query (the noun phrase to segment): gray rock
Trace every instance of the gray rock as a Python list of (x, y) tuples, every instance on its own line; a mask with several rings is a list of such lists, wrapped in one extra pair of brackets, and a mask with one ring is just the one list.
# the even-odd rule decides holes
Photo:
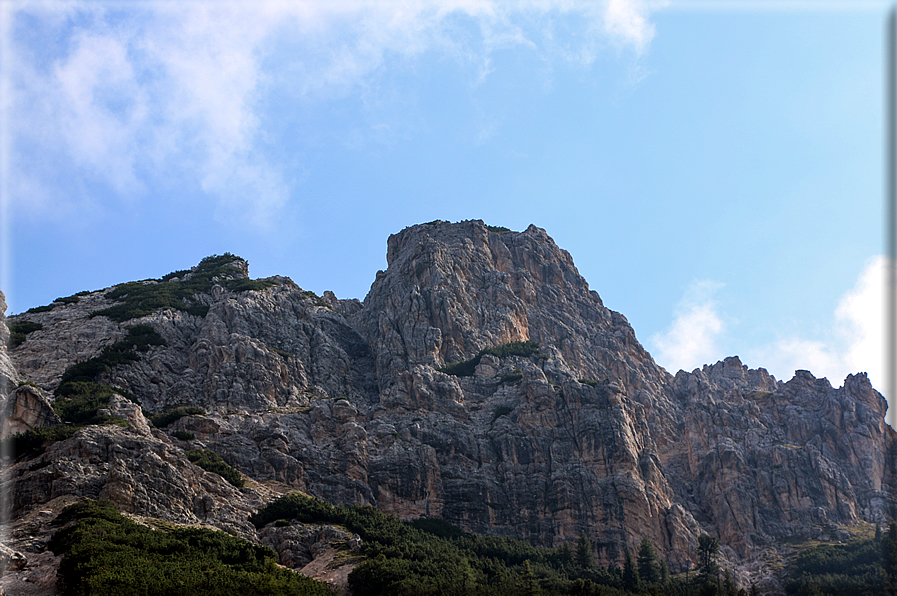
[[(248, 478), (284, 489), (298, 490), (340, 504), (371, 504), (400, 517), (440, 516), (471, 531), (522, 538), (551, 547), (574, 542), (582, 531), (597, 545), (600, 562), (620, 562), (624, 549), (635, 550), (643, 537), (651, 540), (676, 573), (696, 561), (697, 536), (706, 532), (721, 538), (725, 561), (743, 578), (771, 578), (765, 555), (784, 537), (813, 534), (813, 527), (885, 521), (893, 507), (895, 432), (884, 423), (885, 402), (863, 374), (849, 376), (839, 389), (803, 370), (785, 384), (761, 369), (749, 370), (736, 357), (672, 376), (651, 360), (623, 315), (607, 309), (577, 271), (570, 256), (535, 225), (518, 234), (471, 222), (415, 225), (389, 238), (386, 272), (379, 272), (364, 302), (315, 297), (284, 277), (262, 291), (233, 292), (220, 285), (196, 299), (210, 307), (205, 318), (164, 310), (122, 325), (89, 313), (112, 304), (100, 291), (33, 317), (45, 327), (9, 354), (20, 374), (50, 390), (66, 367), (97, 354), (137, 322), (152, 325), (168, 342), (143, 354), (138, 362), (114, 368), (101, 379), (130, 392), (152, 413), (187, 404), (200, 406), (208, 413), (183, 418), (164, 431), (150, 429), (136, 406), (116, 398), (109, 412), (129, 421), (129, 428), (91, 427), (54, 446), (36, 462), (17, 463), (12, 475), (14, 512), (19, 516), (65, 495), (111, 498), (124, 511), (187, 523), (207, 523), (247, 537), (278, 542), (291, 561), (303, 562), (323, 539), (293, 536), (298, 529), (269, 530), (261, 539), (244, 519), (270, 494), (258, 487), (239, 491), (184, 459), (186, 444), (166, 437), (176, 429), (195, 433), (195, 445), (213, 449)], [(538, 355), (482, 358), (472, 377), (450, 376), (437, 369), (476, 356), (482, 349), (524, 339), (540, 342)]]
[(7, 396), (0, 406), (0, 440), (4, 439), (13, 435), (37, 428), (58, 425), (61, 421), (54, 411), (48, 399), (39, 388), (28, 385), (22, 385)]

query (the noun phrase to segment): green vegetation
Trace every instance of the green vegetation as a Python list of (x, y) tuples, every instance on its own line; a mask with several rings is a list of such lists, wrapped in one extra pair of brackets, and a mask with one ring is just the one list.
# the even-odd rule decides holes
[(35, 313), (33, 314), (52, 311), (55, 307), (59, 305), (59, 304), (55, 302), (49, 305), (35, 307), (28, 309), (24, 314)]
[(638, 553), (637, 560), (638, 574), (641, 581), (646, 584), (655, 584), (661, 580), (661, 570), (657, 555), (650, 541), (643, 537)]
[(58, 425), (51, 427), (41, 427), (16, 434), (3, 440), (0, 444), (0, 453), (10, 454), (16, 460), (39, 456), (45, 451), (47, 445), (53, 442), (67, 439), (74, 435), (79, 427)]
[(328, 586), (276, 565), (277, 555), (273, 550), (217, 531), (187, 527), (175, 527), (166, 531), (141, 526), (121, 515), (109, 504), (87, 501), (68, 506), (59, 516), (58, 523), (76, 522), (57, 531), (47, 546), (57, 555), (63, 556), (57, 576), (65, 596), (181, 596), (187, 594), (201, 594), (205, 596), (334, 596)]
[(522, 372), (518, 368), (514, 372), (500, 376), (500, 384), (513, 384), (518, 382), (522, 380), (523, 376)]
[(44, 326), (41, 324), (26, 320), (11, 322), (7, 321), (6, 324), (10, 332), (9, 347), (14, 348), (20, 345), (26, 341), (26, 336), (33, 331), (41, 330)]
[(91, 316), (106, 316), (113, 320), (121, 322), (147, 315), (158, 310), (167, 309), (180, 310), (202, 318), (208, 311), (208, 306), (194, 301), (196, 294), (208, 293), (215, 284), (219, 284), (226, 288), (236, 292), (251, 290), (259, 290), (276, 285), (276, 282), (265, 280), (252, 280), (234, 277), (235, 271), (234, 264), (243, 261), (238, 257), (229, 253), (204, 258), (192, 272), (183, 270), (170, 273), (159, 280), (150, 280), (121, 284), (106, 293), (104, 297), (121, 302), (114, 306), (93, 312)]
[(71, 296), (58, 298), (48, 305), (35, 307), (26, 311), (26, 313), (39, 313), (52, 311), (56, 307), (61, 305), (75, 303), (79, 302), (81, 297), (88, 295), (92, 292), (89, 291), (81, 291)]
[(818, 544), (801, 551), (787, 569), (785, 587), (787, 593), (800, 596), (819, 595), (874, 595), (893, 594), (897, 578), (897, 523), (892, 523), (889, 532), (883, 536), (879, 530), (875, 537), (857, 538), (843, 544)]
[(188, 460), (207, 471), (218, 474), (228, 482), (234, 486), (239, 488), (245, 486), (245, 481), (242, 475), (235, 469), (223, 461), (220, 455), (208, 449), (198, 449), (185, 452)]
[(591, 379), (583, 378), (578, 380), (579, 383), (594, 387), (598, 385), (598, 381), (593, 380)]
[(126, 337), (110, 346), (105, 347), (98, 356), (69, 367), (64, 373), (60, 381), (60, 385), (56, 392), (57, 395), (68, 395), (73, 392), (67, 385), (80, 382), (93, 382), (101, 374), (109, 371), (117, 365), (130, 363), (139, 360), (139, 353), (148, 351), (151, 346), (160, 345), (165, 346), (166, 342), (155, 330), (151, 325), (139, 324), (129, 328)]
[(699, 568), (702, 574), (706, 576), (714, 575), (720, 570), (717, 561), (719, 553), (719, 539), (705, 534), (700, 536), (698, 542), (698, 548)]
[(258, 529), (270, 523), (287, 526), (292, 519), (305, 523), (328, 523), (342, 526), (362, 536), (365, 561), (349, 575), (349, 584), (355, 596), (370, 596), (383, 594), (414, 595), (495, 595), (520, 596), (534, 594), (544, 595), (623, 596), (642, 590), (676, 596), (699, 592), (697, 582), (669, 578), (665, 566), (647, 540), (639, 551), (639, 567), (630, 559), (634, 589), (624, 589), (624, 572), (613, 567), (607, 569), (596, 564), (590, 541), (582, 534), (574, 552), (568, 544), (556, 549), (536, 547), (524, 541), (470, 534), (443, 520), (426, 518), (404, 523), (369, 506), (339, 507), (295, 492), (277, 499), (249, 518)]
[(492, 226), (486, 225), (487, 230), (491, 233), (502, 234), (509, 233), (513, 231), (508, 228), (499, 226)]
[(127, 391), (98, 382), (98, 377), (118, 365), (139, 360), (139, 352), (144, 352), (154, 345), (165, 345), (164, 339), (149, 325), (135, 325), (129, 329), (125, 338), (106, 348), (98, 356), (71, 366), (64, 372), (51, 407), (65, 424), (53, 427), (43, 427), (17, 434), (4, 441), (3, 448), (17, 459), (41, 454), (49, 443), (70, 438), (75, 432), (86, 425), (99, 424), (113, 424), (126, 426), (127, 422), (118, 418), (100, 414), (99, 410), (108, 407), (110, 395), (118, 394), (135, 401)]
[(151, 416), (150, 419), (154, 426), (158, 428), (163, 428), (168, 426), (183, 417), (188, 416), (197, 415), (204, 416), (206, 413), (202, 408), (194, 406), (188, 406), (168, 409), (160, 413)]
[(327, 308), (333, 310), (332, 306), (322, 298), (313, 291), (309, 290), (303, 290), (303, 294), (310, 299), (314, 300), (316, 305)]
[(53, 409), (63, 422), (79, 428), (87, 425), (104, 424), (128, 424), (121, 419), (100, 414), (99, 410), (108, 407), (110, 397), (115, 394), (131, 397), (125, 392), (115, 387), (93, 382), (74, 382), (66, 385), (66, 391), (71, 392), (64, 395), (57, 395), (56, 399), (52, 404)]
[(173, 431), (172, 436), (180, 440), (185, 441), (191, 441), (195, 439), (195, 434), (191, 432), (187, 431)]
[(490, 354), (500, 358), (511, 356), (529, 357), (537, 353), (539, 349), (539, 343), (534, 341), (516, 341), (498, 346), (482, 349), (474, 358), (439, 368), (437, 371), (456, 376), (472, 376), (483, 355)]
[(53, 404), (54, 411), (64, 422), (80, 426), (92, 424), (121, 423), (118, 419), (99, 415), (97, 411), (107, 406), (109, 397), (116, 393), (134, 401), (137, 401), (125, 390), (100, 383), (96, 380), (103, 374), (110, 371), (116, 366), (140, 360), (139, 353), (148, 351), (153, 345), (165, 345), (165, 341), (150, 325), (140, 324), (129, 328), (128, 333), (122, 340), (104, 348), (100, 355), (69, 367), (63, 374), (59, 385), (55, 392), (56, 398)]

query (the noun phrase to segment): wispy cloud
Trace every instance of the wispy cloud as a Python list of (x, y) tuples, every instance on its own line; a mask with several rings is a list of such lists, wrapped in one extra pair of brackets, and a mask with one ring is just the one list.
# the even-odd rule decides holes
[(854, 285), (840, 300), (826, 334), (820, 339), (813, 340), (797, 337), (782, 338), (769, 345), (754, 350), (746, 355), (751, 361), (760, 362), (778, 378), (789, 379), (796, 369), (808, 369), (818, 377), (827, 377), (836, 387), (850, 373), (867, 372), (872, 383), (879, 391), (884, 392), (886, 359), (885, 350), (885, 275), (888, 260), (883, 256), (877, 256), (867, 262)]
[(670, 371), (691, 370), (707, 363), (714, 362), (722, 357), (717, 346), (717, 339), (723, 331), (725, 326), (717, 311), (717, 303), (712, 296), (724, 285), (710, 280), (698, 280), (689, 285), (683, 298), (676, 307), (674, 321), (668, 329), (652, 336), (649, 340), (656, 361)]
[[(179, 179), (195, 185), (217, 201), (223, 216), (238, 216), (262, 226), (274, 219), (292, 193), (284, 165), (265, 148), (264, 103), (279, 92), (321, 99), (358, 92), (394, 60), (405, 60), (433, 50), (466, 62), (475, 71), (474, 82), (491, 72), (490, 54), (498, 49), (520, 47), (541, 52), (548, 59), (594, 61), (602, 46), (613, 46), (637, 57), (645, 53), (654, 35), (650, 14), (665, 3), (642, 0), (523, 0), (515, 3), (492, 0), (326, 1), (311, 0), (283, 2), (22, 2), (9, 9), (3, 73), (9, 97), (5, 104), (9, 152), (7, 196), (15, 210), (45, 216), (75, 211), (93, 193), (77, 189), (103, 187), (123, 198), (141, 197), (157, 179)], [(552, 22), (565, 19), (582, 29), (574, 47), (555, 38)]]

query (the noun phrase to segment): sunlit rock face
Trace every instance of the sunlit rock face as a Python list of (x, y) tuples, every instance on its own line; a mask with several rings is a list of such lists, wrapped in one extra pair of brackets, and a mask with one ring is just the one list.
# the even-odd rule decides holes
[[(518, 233), (472, 221), (453, 224), (439, 221), (407, 228), (387, 240), (387, 271), (378, 272), (365, 301), (340, 300), (329, 291), (320, 298), (279, 276), (265, 289), (237, 291), (223, 281), (191, 299), (209, 308), (204, 315), (169, 308), (121, 323), (94, 313), (117, 303), (100, 290), (46, 312), (11, 317), (44, 325), (8, 354), (8, 374), (0, 351), (0, 374), (37, 384), (50, 394), (69, 365), (97, 356), (139, 322), (152, 326), (167, 342), (103, 374), (102, 381), (131, 393), (149, 414), (184, 406), (200, 406), (206, 414), (187, 416), (162, 429), (151, 429), (123, 402), (116, 407), (129, 428), (92, 427), (52, 446), (53, 463), (28, 471), (34, 461), (15, 464), (14, 508), (21, 515), (65, 494), (109, 497), (130, 513), (204, 522), (250, 537), (254, 530), (239, 517), (276, 491), (299, 490), (339, 504), (370, 503), (401, 517), (439, 516), (472, 531), (527, 539), (548, 546), (574, 542), (582, 531), (592, 538), (602, 562), (616, 562), (648, 537), (676, 571), (695, 561), (698, 535), (718, 535), (730, 565), (747, 571), (781, 537), (818, 534), (838, 525), (887, 520), (892, 513), (894, 433), (884, 422), (885, 403), (863, 374), (851, 375), (839, 389), (803, 370), (786, 384), (733, 358), (674, 376), (657, 365), (637, 340), (624, 316), (608, 309), (575, 269), (571, 256), (534, 225)], [(246, 476), (269, 487), (237, 490), (211, 482), (184, 459), (183, 450), (199, 446), (214, 450)], [(439, 369), (477, 356), (486, 348), (523, 341), (538, 342), (538, 349), (526, 355), (482, 355), (468, 377), (447, 374)], [(175, 431), (194, 435), (189, 444), (172, 437)]]

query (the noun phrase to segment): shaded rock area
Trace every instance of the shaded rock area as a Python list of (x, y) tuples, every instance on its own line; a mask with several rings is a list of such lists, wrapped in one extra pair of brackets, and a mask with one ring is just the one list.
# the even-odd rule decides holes
[(18, 380), (18, 375), (14, 365), (7, 351), (7, 346), (10, 341), (10, 331), (7, 325), (6, 311), (7, 307), (4, 294), (0, 290), (0, 397), (5, 396), (16, 387)]
[(49, 400), (39, 388), (28, 385), (22, 385), (8, 395), (0, 406), (0, 440), (15, 434), (38, 428), (57, 425), (62, 422), (53, 410)]
[[(150, 325), (166, 342), (103, 374), (101, 381), (131, 393), (150, 414), (195, 405), (207, 413), (183, 417), (163, 429), (151, 428), (137, 405), (114, 397), (108, 411), (127, 426), (88, 427), (35, 458), (10, 464), (3, 488), (9, 491), (14, 521), (68, 498), (109, 498), (123, 512), (181, 523), (209, 525), (277, 548), (285, 565), (305, 567), (344, 548), (339, 530), (292, 526), (254, 530), (246, 517), (277, 493), (296, 489), (340, 505), (370, 504), (404, 519), (436, 515), (473, 532), (526, 539), (548, 547), (574, 543), (583, 531), (597, 547), (600, 563), (616, 563), (648, 537), (675, 573), (697, 562), (697, 537), (706, 532), (721, 539), (723, 559), (743, 581), (771, 577), (768, 555), (781, 540), (863, 521), (886, 523), (893, 516), (895, 432), (883, 422), (886, 404), (863, 372), (848, 377), (840, 388), (801, 370), (788, 383), (744, 366), (737, 357), (673, 376), (653, 362), (623, 315), (607, 309), (575, 268), (572, 258), (535, 225), (519, 233), (471, 221), (454, 224), (437, 221), (408, 228), (388, 238), (386, 271), (378, 272), (365, 301), (339, 299), (330, 291), (319, 298), (285, 277), (270, 278), (271, 287), (241, 291), (222, 284), (192, 299), (208, 307), (206, 314), (168, 308), (123, 323), (92, 313), (117, 304), (101, 290), (26, 318), (43, 326), (10, 352), (0, 349), (0, 376), (35, 383), (49, 396), (68, 366), (96, 356), (138, 323)], [(239, 490), (188, 462), (183, 451), (199, 447), (213, 450), (252, 481)], [(470, 376), (452, 376), (439, 369), (480, 355), (484, 349), (519, 341), (538, 341), (538, 350), (526, 356), (484, 354)], [(14, 403), (41, 396), (24, 385)]]

